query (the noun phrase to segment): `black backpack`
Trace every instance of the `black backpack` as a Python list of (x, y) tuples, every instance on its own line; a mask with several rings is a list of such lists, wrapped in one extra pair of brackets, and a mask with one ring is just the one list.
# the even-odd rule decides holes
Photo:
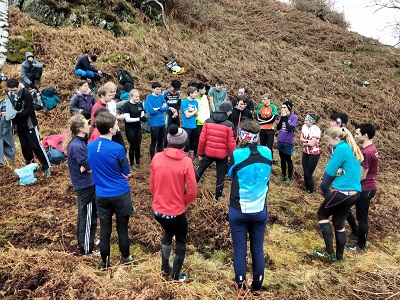
[(128, 92), (130, 92), (130, 90), (134, 89), (134, 82), (133, 78), (129, 72), (123, 69), (119, 69), (117, 74), (118, 76), (118, 82), (123, 86), (125, 91)]

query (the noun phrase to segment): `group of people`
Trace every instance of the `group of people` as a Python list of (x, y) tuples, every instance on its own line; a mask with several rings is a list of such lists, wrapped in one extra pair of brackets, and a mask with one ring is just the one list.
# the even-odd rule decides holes
[[(78, 195), (78, 209), (77, 230), (78, 252), (85, 255), (92, 254), (96, 245), (97, 216), (100, 220), (100, 270), (110, 267), (110, 238), (112, 227), (112, 215), (116, 215), (118, 238), (122, 264), (135, 262), (129, 252), (128, 222), (133, 210), (130, 193), (129, 179), (132, 169), (141, 169), (142, 123), (148, 122), (150, 129), (150, 190), (153, 195), (152, 207), (155, 220), (162, 226), (164, 233), (161, 243), (162, 278), (187, 281), (188, 277), (181, 269), (185, 258), (188, 223), (185, 212), (186, 208), (197, 196), (198, 182), (211, 163), (216, 162), (216, 178), (215, 201), (221, 200), (226, 173), (231, 179), (228, 219), (233, 241), (236, 290), (240, 297), (250, 289), (255, 296), (260, 295), (265, 265), (263, 247), (265, 229), (268, 219), (267, 196), (272, 165), (275, 130), (279, 130), (276, 146), (280, 159), (282, 181), (289, 185), (293, 179), (293, 154), (295, 142), (295, 129), (300, 117), (293, 113), (293, 102), (289, 100), (282, 103), (280, 110), (271, 101), (273, 96), (267, 92), (261, 98), (261, 103), (255, 107), (244, 86), (239, 88), (237, 97), (230, 101), (221, 79), (216, 79), (215, 86), (207, 91), (205, 83), (190, 84), (186, 90), (187, 98), (181, 99), (181, 82), (175, 79), (164, 92), (159, 82), (152, 82), (152, 92), (141, 102), (139, 90), (133, 89), (129, 92), (129, 100), (121, 105), (115, 99), (117, 86), (110, 81), (98, 88), (96, 101), (87, 80), (103, 73), (90, 67), (97, 57), (89, 55), (79, 59), (75, 73), (82, 77), (70, 102), (70, 110), (74, 113), (69, 123), (70, 134), (64, 142), (68, 155), (68, 167), (72, 184)], [(329, 261), (342, 260), (345, 247), (359, 251), (365, 250), (368, 231), (368, 211), (370, 202), (376, 193), (377, 151), (372, 142), (375, 132), (373, 125), (366, 123), (356, 126), (355, 139), (346, 127), (347, 114), (335, 113), (330, 116), (330, 126), (323, 135), (332, 148), (332, 155), (328, 163), (320, 186), (324, 199), (318, 211), (318, 219), (325, 246), (322, 250), (314, 250), (315, 256)], [(8, 79), (7, 86), (9, 93), (1, 112), (2, 118), (17, 125), (23, 155), (27, 164), (33, 160), (33, 152), (40, 162), (45, 174), (50, 174), (50, 165), (39, 138), (31, 94), (15, 79)], [(305, 191), (312, 195), (315, 191), (313, 175), (319, 160), (321, 131), (317, 124), (319, 117), (312, 112), (305, 116), (300, 138), (303, 149), (302, 161)], [(246, 279), (246, 260), (247, 234), (249, 232), (253, 266), (253, 279), (251, 286)], [(13, 162), (15, 151), (11, 130), (11, 139), (3, 139), (0, 149), (8, 160)], [(347, 219), (352, 228), (352, 236), (357, 239), (357, 244), (347, 245), (343, 222)], [(124, 123), (129, 148), (127, 157), (124, 139), (119, 128), (120, 121)], [(176, 244), (171, 268), (169, 261), (174, 235)], [(336, 251), (333, 246), (333, 234), (329, 219), (331, 215), (336, 241)], [(350, 211), (355, 204), (356, 218)], [(196, 170), (192, 161), (198, 159)]]

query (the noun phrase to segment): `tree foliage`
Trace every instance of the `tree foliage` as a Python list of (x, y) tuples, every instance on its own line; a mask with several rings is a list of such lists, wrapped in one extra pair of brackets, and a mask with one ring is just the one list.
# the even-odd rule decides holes
[[(399, 16), (400, 14), (400, 0), (371, 0), (372, 6), (376, 8), (376, 12), (381, 10), (388, 9), (392, 9), (399, 10)], [(398, 41), (396, 45), (393, 45), (397, 47), (400, 46), (400, 18), (397, 18), (393, 20), (388, 20), (388, 26), (393, 28), (393, 35)]]

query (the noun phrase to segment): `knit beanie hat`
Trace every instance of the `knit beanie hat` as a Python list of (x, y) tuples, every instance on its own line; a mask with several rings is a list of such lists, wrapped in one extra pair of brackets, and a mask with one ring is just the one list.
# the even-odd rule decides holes
[(291, 111), (293, 107), (293, 103), (289, 100), (286, 101), (282, 104), (285, 105), (286, 105), (289, 111)]
[(172, 124), (168, 129), (167, 139), (168, 145), (168, 147), (180, 149), (184, 147), (186, 145), (186, 141), (188, 136), (186, 132), (186, 131), (174, 124)]
[(222, 112), (226, 113), (233, 110), (233, 107), (231, 102), (229, 101), (224, 101), (220, 104), (219, 109), (219, 111)]

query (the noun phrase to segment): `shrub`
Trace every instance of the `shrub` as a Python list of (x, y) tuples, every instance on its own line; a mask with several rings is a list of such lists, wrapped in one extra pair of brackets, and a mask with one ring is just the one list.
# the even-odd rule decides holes
[(313, 13), (316, 16), (322, 20), (335, 24), (343, 28), (348, 28), (349, 24), (345, 19), (345, 17), (343, 13), (334, 10), (334, 0), (291, 0), (291, 4), (297, 9), (301, 11)]

